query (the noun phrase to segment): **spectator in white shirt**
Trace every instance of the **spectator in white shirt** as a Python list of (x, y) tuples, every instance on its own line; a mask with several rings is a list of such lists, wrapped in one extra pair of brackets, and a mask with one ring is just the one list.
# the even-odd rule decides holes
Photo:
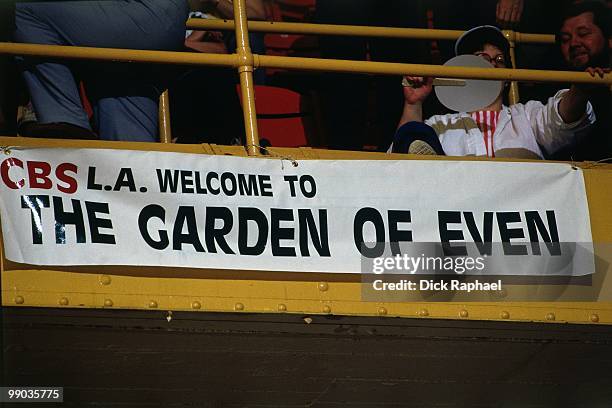
[[(574, 143), (595, 121), (595, 115), (588, 99), (589, 88), (582, 85), (572, 85), (570, 89), (560, 91), (545, 104), (533, 101), (508, 107), (503, 105), (503, 90), (493, 103), (477, 112), (436, 115), (423, 122), (422, 103), (432, 91), (432, 78), (406, 77), (412, 85), (404, 87), (404, 108), (391, 150), (397, 152), (404, 148), (410, 153), (433, 154), (444, 154), (452, 156), (472, 156), (530, 158), (535, 159), (542, 158)], [(492, 26), (480, 26), (470, 30), (457, 40), (455, 50), (457, 55), (470, 54), (481, 56), (497, 68), (505, 68), (510, 65), (509, 56), (509, 45), (501, 30)], [(603, 75), (603, 69), (598, 68), (589, 70), (592, 76)], [(423, 148), (423, 141), (430, 145), (431, 149)], [(424, 139), (418, 135), (428, 133)], [(413, 139), (420, 139), (413, 146)]]

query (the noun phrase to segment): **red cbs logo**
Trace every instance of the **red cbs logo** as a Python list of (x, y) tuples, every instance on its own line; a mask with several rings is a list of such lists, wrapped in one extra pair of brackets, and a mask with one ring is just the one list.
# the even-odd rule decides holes
[[(72, 194), (76, 192), (78, 187), (77, 180), (70, 173), (77, 174), (77, 165), (70, 163), (61, 163), (56, 167), (54, 172), (50, 163), (39, 161), (28, 161), (25, 163), (21, 160), (17, 158), (6, 158), (0, 165), (0, 177), (5, 185), (11, 189), (19, 189), (25, 187), (27, 181), (27, 186), (31, 189), (49, 190), (56, 186), (59, 191), (68, 194)], [(24, 171), (15, 171), (17, 168)]]

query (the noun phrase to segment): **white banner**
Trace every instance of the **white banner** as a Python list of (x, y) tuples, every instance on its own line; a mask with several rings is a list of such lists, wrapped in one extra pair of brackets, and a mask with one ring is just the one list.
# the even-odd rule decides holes
[[(128, 265), (284, 271), (359, 273), (362, 266), (363, 242), (519, 242), (588, 243), (592, 241), (583, 174), (567, 164), (448, 161), (345, 161), (303, 160), (295, 167), (290, 161), (174, 153), (87, 149), (13, 148), (2, 156), (0, 166), (1, 217), (6, 258), (15, 262), (39, 265)], [(594, 271), (585, 269), (570, 274), (586, 274)]]

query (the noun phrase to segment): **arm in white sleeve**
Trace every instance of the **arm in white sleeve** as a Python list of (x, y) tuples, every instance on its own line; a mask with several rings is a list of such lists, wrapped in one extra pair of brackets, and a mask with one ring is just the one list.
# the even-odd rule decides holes
[(595, 122), (595, 114), (591, 104), (587, 103), (584, 115), (576, 121), (571, 123), (565, 123), (559, 112), (559, 104), (564, 94), (569, 91), (566, 89), (560, 91), (554, 96), (544, 105), (538, 101), (530, 101), (525, 104), (525, 110), (538, 143), (549, 155), (564, 147), (572, 145), (585, 135), (587, 129), (591, 127)]

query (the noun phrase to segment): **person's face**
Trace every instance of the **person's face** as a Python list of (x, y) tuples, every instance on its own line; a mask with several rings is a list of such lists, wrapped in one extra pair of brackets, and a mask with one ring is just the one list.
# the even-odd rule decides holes
[[(481, 57), (490, 63), (496, 68), (506, 68), (510, 62), (505, 60), (504, 54), (502, 50), (496, 46), (486, 43), (482, 48), (482, 50), (475, 52), (474, 55)], [(500, 93), (497, 100), (501, 101), (503, 97), (505, 87), (508, 82), (504, 82), (504, 86), (501, 88)]]
[(496, 68), (506, 68), (509, 61), (505, 61), (505, 57), (503, 51), (497, 47), (493, 45), (489, 44), (485, 44), (482, 50), (473, 54), (481, 57), (486, 60), (490, 63)]
[(563, 57), (566, 63), (573, 68), (588, 67), (590, 61), (604, 53), (605, 49), (608, 45), (600, 28), (594, 24), (594, 16), (592, 12), (587, 12), (565, 20), (560, 32), (560, 44)]

